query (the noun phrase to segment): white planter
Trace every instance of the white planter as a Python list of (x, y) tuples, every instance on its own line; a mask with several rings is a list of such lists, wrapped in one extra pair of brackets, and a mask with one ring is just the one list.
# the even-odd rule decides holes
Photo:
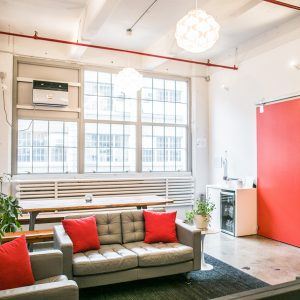
[(194, 223), (196, 228), (199, 229), (207, 229), (210, 221), (210, 217), (208, 216), (205, 217), (201, 215), (195, 215), (194, 218)]

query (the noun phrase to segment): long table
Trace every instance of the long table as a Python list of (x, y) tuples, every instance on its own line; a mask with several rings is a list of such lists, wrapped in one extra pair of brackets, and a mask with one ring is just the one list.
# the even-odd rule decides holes
[(84, 199), (69, 199), (29, 200), (25, 200), (18, 202), (22, 209), (22, 213), (29, 213), (30, 217), (29, 226), (29, 231), (34, 230), (37, 217), (39, 213), (46, 212), (71, 211), (76, 211), (98, 209), (125, 208), (123, 207), (135, 207), (138, 209), (147, 209), (148, 206), (161, 205), (165, 205), (174, 201), (163, 197), (145, 195), (147, 196), (118, 197), (94, 198), (92, 202), (88, 203)]

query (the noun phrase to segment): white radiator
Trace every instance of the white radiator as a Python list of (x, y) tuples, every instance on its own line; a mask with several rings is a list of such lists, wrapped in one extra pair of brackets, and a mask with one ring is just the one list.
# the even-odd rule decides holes
[(105, 179), (95, 178), (87, 179), (58, 179), (36, 180), (18, 180), (14, 181), (15, 196), (20, 200), (40, 200), (78, 198), (84, 197), (86, 193), (91, 193), (95, 197), (119, 196), (142, 195), (153, 195), (162, 196), (174, 200), (174, 205), (178, 206), (185, 205), (192, 205), (194, 200), (194, 179), (190, 176), (185, 177), (133, 178)]

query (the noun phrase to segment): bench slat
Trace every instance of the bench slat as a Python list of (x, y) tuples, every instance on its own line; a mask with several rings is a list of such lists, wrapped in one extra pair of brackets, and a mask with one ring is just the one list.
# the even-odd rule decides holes
[(26, 239), (26, 241), (32, 243), (49, 241), (53, 240), (53, 229), (46, 229), (48, 230), (43, 230), (25, 231), (21, 231), (10, 233), (6, 233), (2, 239), (1, 242), (2, 244), (13, 240), (23, 235), (25, 235)]

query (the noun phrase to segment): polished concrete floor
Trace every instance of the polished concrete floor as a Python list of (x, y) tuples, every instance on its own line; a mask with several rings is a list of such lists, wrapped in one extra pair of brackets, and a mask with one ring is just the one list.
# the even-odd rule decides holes
[(205, 252), (210, 255), (224, 262), (272, 285), (289, 281), (294, 280), (297, 275), (300, 276), (300, 248), (295, 247), (275, 241), (258, 236), (254, 236), (235, 238), (223, 233), (219, 233), (215, 234), (207, 234), (205, 241)]

